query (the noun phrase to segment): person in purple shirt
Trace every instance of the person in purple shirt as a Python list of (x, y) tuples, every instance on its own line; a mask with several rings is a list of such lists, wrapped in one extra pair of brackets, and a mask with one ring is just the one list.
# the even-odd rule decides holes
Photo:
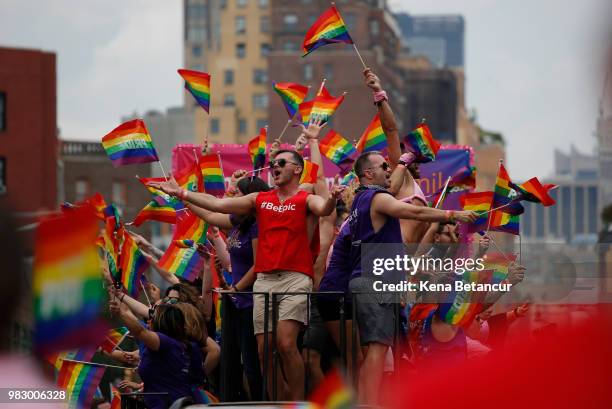
[[(251, 294), (232, 294), (238, 292), (252, 292), (255, 276), (253, 269), (257, 244), (258, 230), (254, 215), (240, 216), (222, 214), (208, 211), (202, 208), (188, 205), (192, 211), (207, 222), (227, 231), (227, 239), (226, 243), (230, 258), (232, 283), (228, 290), (231, 296), (232, 303), (225, 307), (226, 327), (222, 330), (225, 338), (223, 354), (239, 348), (241, 355), (231, 355), (227, 373), (231, 374), (239, 370), (241, 360), (249, 386), (250, 396), (243, 396), (240, 387), (228, 388), (227, 400), (264, 400), (261, 394), (262, 388), (262, 378), (258, 353), (253, 327), (253, 299)], [(242, 177), (237, 181), (235, 195), (242, 196), (255, 192), (268, 191), (269, 187), (260, 177)]]
[(349, 291), (356, 293), (355, 306), (361, 346), (368, 346), (361, 370), (360, 402), (367, 404), (377, 404), (385, 357), (389, 348), (392, 344), (394, 332), (394, 311), (391, 298), (376, 292), (373, 285), (375, 278), (371, 271), (362, 271), (361, 260), (361, 244), (374, 243), (402, 243), (402, 238), (399, 219), (412, 219), (424, 221), (455, 221), (470, 222), (476, 219), (477, 214), (470, 211), (447, 211), (421, 206), (417, 206), (397, 200), (386, 189), (390, 186), (391, 167), (383, 156), (377, 151), (360, 154), (355, 163), (354, 169), (360, 184), (354, 199), (348, 221), (351, 244), (351, 279), (349, 283)]
[(185, 318), (180, 309), (175, 305), (161, 303), (155, 309), (150, 330), (142, 326), (126, 304), (119, 299), (115, 298), (110, 303), (111, 313), (116, 314), (124, 323), (133, 337), (144, 345), (138, 370), (139, 375), (144, 383), (145, 403), (148, 409), (160, 409), (169, 407), (174, 401), (182, 397), (193, 397), (191, 387), (193, 345), (188, 339), (186, 331)]

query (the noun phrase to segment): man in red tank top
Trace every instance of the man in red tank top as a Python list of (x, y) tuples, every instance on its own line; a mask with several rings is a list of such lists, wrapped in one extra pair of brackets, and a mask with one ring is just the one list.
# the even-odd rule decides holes
[[(334, 186), (328, 199), (298, 189), (304, 163), (302, 157), (295, 151), (279, 150), (270, 164), (276, 189), (266, 192), (259, 192), (239, 197), (220, 199), (208, 194), (188, 191), (181, 188), (174, 179), (160, 183), (154, 182), (149, 185), (192, 204), (214, 212), (239, 215), (256, 213), (259, 232), (259, 238), (254, 267), (257, 277), (253, 288), (253, 292), (307, 292), (312, 291), (313, 257), (309, 244), (311, 240), (307, 231), (307, 218), (310, 214), (321, 217), (330, 215), (335, 208), (337, 198), (343, 190), (343, 186)], [(302, 325), (306, 323), (308, 305), (306, 296), (278, 296), (278, 319), (276, 344), (282, 358), (284, 373), (287, 379), (288, 395), (281, 389), (277, 399), (304, 400), (304, 364), (297, 347), (297, 336)], [(265, 338), (263, 320), (265, 308), (263, 295), (254, 295), (254, 326), (262, 363)], [(267, 383), (270, 392), (272, 384), (270, 376)], [(272, 308), (269, 304), (270, 318)], [(267, 330), (271, 332), (272, 324)]]

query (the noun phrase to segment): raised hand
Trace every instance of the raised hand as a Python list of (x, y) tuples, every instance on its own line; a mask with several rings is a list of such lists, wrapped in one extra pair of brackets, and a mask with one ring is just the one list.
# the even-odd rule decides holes
[(169, 180), (162, 182), (150, 182), (146, 185), (162, 191), (167, 194), (176, 197), (180, 197), (183, 190), (176, 181), (172, 175)]
[(381, 84), (380, 83), (380, 79), (374, 74), (370, 68), (366, 68), (363, 73), (365, 78), (365, 82), (368, 87), (374, 92), (378, 92), (382, 90)]
[(330, 192), (331, 196), (335, 199), (339, 199), (346, 188), (346, 186), (339, 184), (339, 175), (336, 175), (331, 189)]
[(489, 249), (490, 245), (490, 237), (486, 235), (484, 235), (480, 238), (479, 243), (479, 252), (483, 254)]
[(520, 283), (524, 279), (525, 273), (526, 268), (525, 267), (515, 263), (509, 264), (507, 280), (513, 285)]
[(305, 147), (307, 143), (307, 139), (303, 132), (298, 138), (295, 143), (294, 148), (297, 152), (301, 154), (305, 148)]
[(307, 140), (318, 139), (321, 129), (327, 124), (323, 122), (322, 118), (314, 114), (310, 119), (308, 126), (309, 127), (305, 127), (302, 123), (301, 125), (302, 129), (302, 133)]

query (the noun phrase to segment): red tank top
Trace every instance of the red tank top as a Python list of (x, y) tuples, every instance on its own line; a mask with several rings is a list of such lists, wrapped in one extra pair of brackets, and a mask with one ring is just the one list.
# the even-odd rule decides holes
[(256, 216), (258, 227), (258, 239), (257, 254), (254, 269), (255, 273), (263, 273), (281, 270), (300, 272), (313, 278), (313, 257), (307, 232), (307, 211), (306, 199), (309, 193), (301, 190), (281, 205), (276, 189), (271, 191), (258, 193), (256, 201)]

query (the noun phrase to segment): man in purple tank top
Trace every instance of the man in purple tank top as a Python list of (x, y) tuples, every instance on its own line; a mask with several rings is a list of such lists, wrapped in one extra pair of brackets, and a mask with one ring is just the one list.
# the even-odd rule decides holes
[(375, 292), (373, 287), (374, 279), (371, 271), (362, 271), (361, 262), (361, 244), (374, 243), (402, 243), (402, 238), (399, 219), (410, 219), (433, 222), (438, 221), (450, 221), (473, 222), (477, 216), (476, 212), (466, 211), (448, 211), (409, 204), (396, 199), (386, 190), (389, 186), (391, 171), (389, 164), (379, 152), (368, 152), (359, 156), (353, 167), (361, 185), (357, 190), (349, 217), (350, 237), (352, 244), (351, 258), (352, 270), (349, 290), (356, 293), (355, 305), (361, 345), (368, 347), (361, 370), (360, 389), (360, 402), (367, 404), (377, 404), (378, 393), (383, 372), (385, 355), (392, 344), (394, 332), (394, 312), (392, 301), (380, 292)]

